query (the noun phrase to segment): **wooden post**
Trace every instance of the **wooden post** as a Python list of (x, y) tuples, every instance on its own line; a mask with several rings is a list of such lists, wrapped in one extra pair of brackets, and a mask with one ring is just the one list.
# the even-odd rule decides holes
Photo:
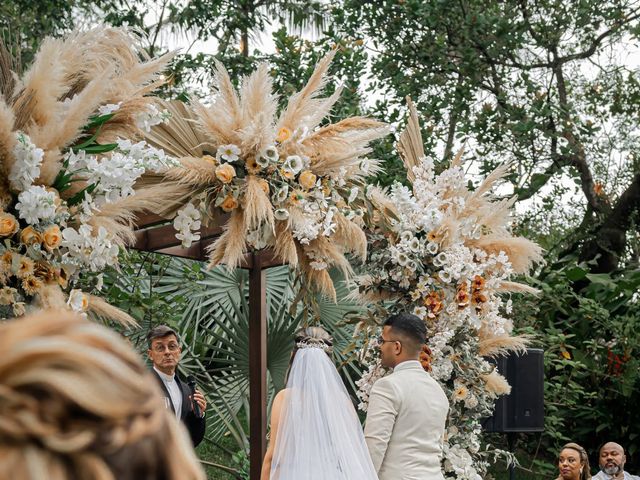
[(260, 253), (253, 252), (251, 256), (251, 264), (249, 268), (249, 367), (250, 389), (250, 480), (260, 480), (262, 462), (266, 451), (267, 387), (266, 377), (267, 371), (267, 316), (266, 293), (266, 271), (263, 267)]

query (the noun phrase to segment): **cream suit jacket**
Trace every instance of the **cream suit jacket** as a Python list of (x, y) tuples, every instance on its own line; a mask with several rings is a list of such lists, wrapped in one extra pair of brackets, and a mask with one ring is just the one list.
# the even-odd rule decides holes
[(377, 381), (371, 391), (365, 428), (365, 439), (375, 468), (380, 480), (444, 480), (441, 470), (442, 445), (449, 404), (447, 397), (438, 383), (423, 369), (418, 361), (405, 361), (396, 366), (392, 374)]

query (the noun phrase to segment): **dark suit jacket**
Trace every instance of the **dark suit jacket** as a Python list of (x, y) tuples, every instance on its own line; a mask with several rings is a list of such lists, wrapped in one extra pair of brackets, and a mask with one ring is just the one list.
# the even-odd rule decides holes
[[(181, 414), (180, 418), (186, 427), (191, 437), (194, 447), (198, 446), (201, 442), (204, 436), (206, 428), (206, 421), (204, 417), (196, 417), (192, 409), (192, 404), (189, 396), (191, 392), (189, 387), (185, 382), (181, 380), (176, 371), (175, 379), (182, 393), (182, 401)], [(166, 397), (171, 398), (166, 386), (161, 378), (153, 368), (151, 370), (162, 389)], [(170, 401), (171, 408), (175, 415), (174, 404)]]

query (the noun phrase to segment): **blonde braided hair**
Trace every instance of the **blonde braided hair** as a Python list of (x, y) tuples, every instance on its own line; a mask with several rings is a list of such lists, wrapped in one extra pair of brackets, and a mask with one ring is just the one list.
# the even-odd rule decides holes
[(49, 311), (27, 318), (10, 321), (0, 325), (0, 462), (0, 478), (75, 480), (199, 480), (205, 478), (192, 449), (186, 433), (162, 403), (159, 388), (136, 353), (113, 331), (69, 313)]

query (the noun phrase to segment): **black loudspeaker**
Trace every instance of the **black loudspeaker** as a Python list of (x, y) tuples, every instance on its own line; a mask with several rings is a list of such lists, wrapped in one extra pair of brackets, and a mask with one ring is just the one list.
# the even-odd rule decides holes
[(508, 356), (499, 358), (492, 361), (497, 367), (498, 372), (504, 376), (512, 388), (511, 393), (497, 399), (493, 416), (483, 422), (483, 427), (486, 432), (501, 432), (505, 433), (530, 432), (541, 432), (544, 428), (544, 366), (542, 349), (527, 349), (527, 353), (520, 355), (513, 353)]

